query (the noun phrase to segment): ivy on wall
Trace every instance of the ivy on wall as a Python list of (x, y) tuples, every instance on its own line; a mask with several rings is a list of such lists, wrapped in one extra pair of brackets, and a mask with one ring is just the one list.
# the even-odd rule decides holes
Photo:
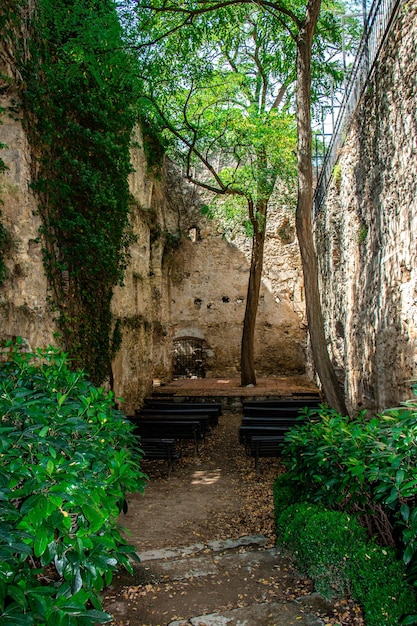
[(27, 40), (22, 42), (18, 63), (24, 86), (22, 97), (26, 130), (34, 153), (33, 186), (39, 198), (38, 205), (43, 226), (41, 230), (44, 264), (51, 288), (51, 304), (56, 309), (58, 324), (65, 348), (78, 366), (86, 370), (91, 380), (97, 384), (102, 383), (109, 373), (112, 352), (119, 343), (112, 335), (113, 322), (110, 308), (114, 287), (122, 283), (132, 236), (129, 230), (129, 210), (131, 201), (128, 185), (132, 131), (138, 117), (133, 105), (137, 100), (138, 86), (134, 59), (123, 50), (121, 30), (113, 0), (37, 0), (37, 10), (30, 15)]

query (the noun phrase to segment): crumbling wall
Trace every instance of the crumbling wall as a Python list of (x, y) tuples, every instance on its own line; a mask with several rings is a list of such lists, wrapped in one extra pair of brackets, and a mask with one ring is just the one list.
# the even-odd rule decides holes
[[(240, 349), (249, 275), (250, 249), (250, 239), (237, 238), (232, 242), (225, 239), (213, 223), (204, 222), (201, 217), (196, 241), (186, 240), (176, 254), (170, 268), (171, 289), (170, 308), (171, 324), (175, 338), (195, 337), (205, 340), (208, 344), (205, 367), (207, 377), (240, 377)], [(289, 229), (290, 237), (284, 236), (282, 230), (294, 218), (283, 211), (273, 210), (270, 215), (267, 232), (263, 278), (259, 302), (255, 335), (255, 367), (258, 377), (268, 377), (305, 372), (305, 339), (306, 333), (303, 317), (304, 307), (299, 252), (293, 229)]]
[[(206, 340), (207, 350), (206, 376), (239, 376), (240, 345), (248, 279), (250, 251), (247, 241), (228, 242), (215, 224), (201, 215), (198, 189), (185, 183), (178, 169), (165, 158), (150, 166), (143, 132), (138, 127), (131, 155), (134, 170), (129, 182), (133, 200), (130, 216), (131, 227), (136, 240), (130, 247), (130, 261), (125, 273), (124, 284), (115, 288), (112, 303), (115, 333), (120, 339), (120, 345), (112, 363), (110, 379), (106, 381), (124, 401), (123, 408), (129, 414), (152, 389), (152, 381), (156, 378), (168, 380), (172, 378), (174, 340), (178, 337), (196, 334)], [(36, 160), (25, 134), (19, 102), (19, 77), (15, 70), (12, 51), (0, 48), (0, 72), (11, 79), (2, 85), (0, 141), (5, 146), (0, 153), (8, 169), (0, 174), (1, 220), (8, 234), (3, 253), (6, 269), (4, 282), (0, 286), (0, 340), (21, 336), (31, 348), (60, 345), (50, 289), (42, 261), (41, 221), (37, 211), (37, 198), (31, 188)], [(265, 250), (265, 269), (259, 308), (256, 335), (256, 367), (259, 377), (304, 372), (305, 362), (304, 349), (306, 329), (303, 314), (303, 298), (299, 254), (294, 234), (293, 215), (275, 207), (271, 211)], [(198, 233), (195, 243), (189, 238), (190, 232)]]
[(381, 409), (393, 405), (410, 396), (410, 380), (417, 377), (417, 181), (416, 171), (417, 139), (417, 6), (407, 2), (402, 4), (398, 18), (386, 43), (372, 79), (363, 95), (352, 122), (338, 163), (326, 201), (315, 220), (316, 238), (320, 264), (323, 304), (330, 350), (351, 409), (366, 407)]

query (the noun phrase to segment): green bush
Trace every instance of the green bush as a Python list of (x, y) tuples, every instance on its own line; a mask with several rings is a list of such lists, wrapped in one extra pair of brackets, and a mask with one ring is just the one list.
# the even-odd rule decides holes
[(348, 562), (352, 557), (358, 544), (366, 542), (367, 538), (366, 532), (356, 519), (340, 512), (326, 510), (319, 506), (307, 503), (299, 503), (290, 506), (281, 514), (277, 521), (278, 536), (287, 547), (291, 548), (298, 565), (314, 579), (317, 591), (326, 597), (339, 596), (344, 594), (349, 588), (349, 573)]
[[(313, 411), (305, 411), (305, 420), (288, 433), (283, 453), (287, 474), (276, 481), (274, 489), (278, 536), (293, 552), (299, 565), (315, 580), (317, 589), (325, 595), (349, 591), (363, 608), (367, 625), (374, 626), (417, 623), (415, 594), (411, 585), (417, 578), (417, 455), (415, 443), (417, 439), (417, 402), (414, 398), (371, 419), (363, 412), (353, 418), (345, 417), (325, 406)], [(365, 528), (373, 538), (366, 539)], [(289, 504), (293, 493), (293, 504)]]
[(411, 587), (407, 583), (404, 563), (397, 559), (393, 550), (376, 545), (372, 541), (357, 547), (353, 558), (348, 562), (349, 576), (352, 594), (362, 607), (368, 626), (395, 626), (399, 624), (416, 624), (416, 616), (411, 614), (416, 612), (417, 604)]
[(310, 500), (330, 508), (345, 510), (359, 514), (363, 524), (372, 530), (381, 544), (394, 546), (402, 552), (405, 563), (413, 566), (417, 558), (417, 449), (415, 445), (417, 438), (417, 400), (413, 399), (398, 408), (390, 409), (369, 420), (364, 412), (353, 418), (343, 417), (331, 409), (322, 406), (318, 411), (310, 411), (306, 422), (290, 431), (283, 454), (289, 475), (296, 485), (307, 492)]
[(51, 347), (33, 354), (11, 347), (0, 367), (0, 407), (2, 419), (0, 427), (0, 620), (1, 624), (69, 626), (108, 622), (111, 617), (102, 611), (100, 592), (111, 582), (113, 570), (121, 566), (132, 572), (131, 558), (137, 559), (134, 550), (123, 537), (118, 522), (119, 513), (125, 508), (127, 493), (144, 489), (145, 476), (140, 469), (141, 452), (136, 448), (131, 426), (114, 407), (112, 394), (94, 386), (86, 380), (83, 372), (70, 371), (66, 355)]
[(274, 506), (275, 514), (275, 519), (278, 520), (282, 512), (288, 507), (293, 504), (306, 499), (301, 492), (296, 486), (294, 482), (287, 473), (282, 473), (276, 478), (273, 485)]
[[(349, 593), (362, 606), (367, 626), (396, 626), (400, 624), (415, 624), (417, 603), (412, 587), (405, 581), (405, 564), (397, 560), (393, 550), (376, 545), (373, 541), (369, 541), (365, 530), (354, 517), (341, 512), (326, 510), (322, 506), (304, 502), (290, 505), (277, 516), (277, 540), (290, 550), (298, 567), (314, 580), (317, 591), (328, 598)], [(278, 483), (274, 490), (274, 495), (280, 499)]]

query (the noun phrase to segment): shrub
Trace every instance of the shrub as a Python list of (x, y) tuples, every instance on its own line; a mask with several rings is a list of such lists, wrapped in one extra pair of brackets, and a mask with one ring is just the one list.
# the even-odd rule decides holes
[(17, 348), (12, 348), (7, 361), (0, 366), (0, 406), (2, 419), (0, 427), (0, 464), (0, 623), (17, 625), (87, 625), (109, 621), (111, 616), (103, 612), (99, 592), (111, 582), (113, 570), (122, 565), (132, 573), (131, 559), (137, 559), (134, 550), (123, 537), (118, 522), (119, 513), (126, 505), (126, 493), (144, 489), (145, 476), (140, 470), (140, 451), (136, 448), (130, 425), (114, 407), (113, 395), (93, 386), (82, 374), (69, 369), (66, 355), (53, 348), (25, 354)]
[(322, 506), (309, 503), (298, 503), (288, 506), (277, 518), (277, 528), (278, 540), (291, 551), (297, 566), (315, 581), (316, 590), (326, 597), (339, 596), (349, 592), (361, 606), (363, 610), (367, 626), (395, 626), (399, 624), (415, 624), (417, 604), (412, 588), (405, 580), (405, 564), (397, 560), (394, 551), (389, 548), (384, 548), (367, 539), (366, 532), (354, 517), (341, 512), (326, 510)]
[(286, 472), (277, 476), (274, 482), (273, 487), (274, 507), (276, 520), (279, 520), (281, 514), (286, 508), (295, 503), (303, 500), (303, 494), (296, 487), (294, 482)]
[(366, 541), (366, 532), (356, 519), (340, 512), (326, 510), (319, 506), (307, 503), (298, 503), (288, 507), (277, 520), (278, 535), (286, 546), (290, 548), (294, 554), (298, 565), (314, 579), (316, 588), (323, 596), (330, 597), (337, 595), (343, 595), (349, 588), (349, 569), (347, 564), (355, 552), (355, 546)]
[[(411, 614), (416, 611), (417, 605), (412, 589), (407, 583), (405, 578), (406, 574), (404, 563), (396, 559), (394, 551), (389, 548), (384, 548), (375, 544), (371, 541), (356, 548), (354, 556), (348, 563), (349, 575), (352, 594), (362, 607), (368, 626), (395, 626), (400, 623), (416, 624), (416, 617)], [(403, 618), (408, 614), (408, 619)]]
[(395, 546), (402, 551), (404, 562), (413, 564), (417, 559), (417, 450), (415, 444), (417, 437), (417, 400), (413, 399), (398, 408), (390, 409), (370, 420), (364, 412), (353, 418), (343, 417), (331, 409), (322, 406), (318, 411), (309, 411), (307, 422), (291, 430), (287, 437), (287, 443), (283, 451), (284, 460), (291, 478), (298, 487), (307, 490), (309, 500), (323, 504), (327, 507), (359, 513), (363, 524), (385, 545)]

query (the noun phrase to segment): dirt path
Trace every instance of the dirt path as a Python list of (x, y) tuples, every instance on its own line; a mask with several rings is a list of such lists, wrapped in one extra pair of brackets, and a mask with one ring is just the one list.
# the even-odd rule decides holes
[[(309, 594), (313, 589), (312, 583), (299, 576), (288, 559), (276, 555), (274, 564), (263, 565), (238, 563), (228, 568), (218, 567), (216, 572), (210, 570), (206, 576), (176, 577), (171, 573), (164, 575), (152, 561), (148, 561), (150, 551), (171, 548), (192, 557), (194, 548), (198, 559), (205, 555), (210, 564), (219, 563), (220, 556), (213, 555), (210, 546), (217, 541), (256, 536), (265, 538), (262, 549), (273, 550), (275, 541), (272, 483), (281, 469), (280, 459), (260, 459), (260, 474), (255, 472), (253, 459), (248, 459), (238, 439), (238, 429), (241, 418), (239, 413), (226, 413), (219, 419), (219, 424), (203, 445), (198, 456), (194, 456), (192, 446), (184, 446), (183, 455), (169, 481), (165, 462), (154, 461), (143, 464), (143, 469), (151, 476), (144, 495), (136, 494), (130, 500), (128, 513), (120, 520), (130, 533), (129, 541), (145, 559), (135, 571), (134, 578), (124, 574), (117, 576), (105, 597), (104, 608), (114, 615), (113, 626), (167, 626), (177, 617), (188, 618), (218, 609), (224, 610), (274, 600), (292, 602), (297, 596)], [(340, 624), (352, 626), (362, 624), (356, 608), (350, 603), (344, 602), (322, 613), (323, 624)], [(247, 555), (245, 550), (244, 559), (258, 559), (257, 555)], [(294, 623), (303, 624), (301, 617), (294, 618)], [(341, 612), (345, 614), (344, 621), (338, 619)], [(228, 569), (233, 569), (235, 574), (230, 577)]]
[(165, 461), (144, 463), (144, 470), (148, 472), (151, 478), (144, 497), (138, 494), (132, 497), (128, 513), (121, 522), (132, 532), (131, 542), (137, 547), (139, 553), (150, 548), (185, 545), (196, 541), (218, 539), (260, 533), (270, 537), (271, 546), (274, 542), (273, 506), (271, 486), (280, 469), (279, 459), (261, 459), (261, 473), (256, 476), (253, 460), (246, 458), (243, 447), (238, 440), (238, 427), (242, 416), (236, 413), (227, 413), (220, 417), (219, 424), (212, 435), (207, 438), (197, 458), (193, 456), (192, 446), (185, 444), (183, 456), (168, 481)]

